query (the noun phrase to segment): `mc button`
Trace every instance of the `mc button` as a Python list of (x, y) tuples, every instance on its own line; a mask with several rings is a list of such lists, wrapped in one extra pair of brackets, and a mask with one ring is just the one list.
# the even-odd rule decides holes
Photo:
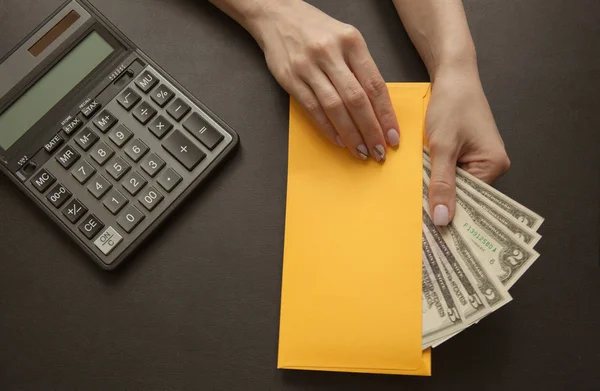
[(39, 171), (37, 175), (31, 180), (31, 184), (40, 192), (45, 192), (56, 180), (46, 169), (42, 169), (44, 170)]

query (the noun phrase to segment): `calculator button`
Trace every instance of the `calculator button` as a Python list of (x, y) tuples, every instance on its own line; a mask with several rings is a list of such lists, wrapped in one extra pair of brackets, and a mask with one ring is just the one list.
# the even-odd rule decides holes
[(157, 137), (161, 139), (173, 128), (172, 124), (162, 116), (159, 116), (153, 120), (147, 128)]
[(75, 141), (84, 151), (88, 151), (90, 147), (94, 145), (98, 141), (99, 137), (92, 131), (86, 126), (83, 130), (78, 133), (75, 137)]
[(99, 165), (103, 165), (114, 155), (114, 151), (104, 142), (100, 142), (91, 150), (90, 155)]
[(138, 199), (141, 204), (149, 211), (152, 211), (165, 197), (157, 190), (151, 186), (142, 193)]
[(83, 116), (88, 119), (101, 107), (100, 103), (94, 99), (90, 99), (86, 104), (80, 105), (81, 111), (80, 111)]
[(138, 87), (143, 91), (147, 93), (149, 91), (155, 86), (158, 82), (157, 78), (152, 73), (148, 71), (144, 71), (136, 80), (135, 82)]
[(81, 159), (83, 160), (77, 164), (71, 172), (72, 176), (81, 184), (86, 183), (90, 177), (94, 175), (96, 171), (94, 167), (89, 164), (85, 159)]
[(100, 199), (112, 188), (112, 184), (105, 178), (101, 175), (98, 175), (87, 187), (88, 190), (96, 199)]
[(115, 116), (107, 110), (103, 110), (93, 121), (96, 127), (103, 133), (105, 133), (117, 123), (117, 120)]
[(138, 162), (148, 151), (149, 149), (140, 139), (136, 139), (125, 148), (124, 151), (134, 162)]
[(76, 116), (63, 126), (62, 129), (65, 133), (65, 134), (70, 135), (82, 126), (83, 122), (80, 118)]
[(44, 170), (39, 171), (37, 175), (31, 180), (31, 184), (40, 192), (45, 192), (56, 180), (46, 169), (42, 169)]
[(78, 221), (87, 213), (88, 209), (76, 199), (72, 199), (66, 206), (62, 211), (62, 213), (73, 225)]
[(184, 166), (190, 171), (197, 166), (200, 161), (204, 159), (206, 155), (187, 137), (180, 131), (176, 130), (163, 142), (162, 146)]
[(97, 217), (91, 214), (86, 218), (82, 222), (78, 227), (78, 228), (88, 239), (92, 239), (104, 226), (104, 224)]
[(63, 145), (64, 139), (58, 134), (57, 134), (43, 146), (48, 153), (51, 153), (55, 151), (62, 143)]
[(110, 254), (115, 247), (123, 240), (122, 236), (115, 230), (110, 226), (95, 240), (94, 245), (105, 255)]
[(103, 203), (106, 208), (115, 216), (129, 201), (117, 190), (113, 189), (106, 197)]
[(178, 98), (172, 103), (171, 103), (167, 109), (168, 114), (173, 118), (178, 121), (180, 120), (189, 112), (190, 108), (182, 99)]
[(190, 132), (193, 136), (205, 145), (208, 149), (213, 150), (224, 138), (223, 134), (209, 125), (198, 113), (192, 113), (182, 124), (184, 128)]
[(133, 171), (125, 177), (122, 183), (123, 186), (130, 194), (135, 196), (147, 183), (147, 182), (137, 171)]
[(117, 223), (128, 233), (131, 233), (140, 222), (145, 218), (145, 215), (134, 206), (130, 204), (117, 219)]
[(165, 163), (160, 157), (154, 153), (152, 153), (145, 158), (141, 163), (141, 167), (149, 176), (153, 177), (164, 167)]
[(116, 146), (121, 147), (134, 135), (127, 127), (121, 124), (109, 131), (109, 138)]
[(66, 189), (63, 185), (57, 184), (47, 195), (46, 197), (54, 207), (58, 208), (62, 206), (72, 195), (70, 191)]
[(162, 108), (163, 107), (173, 98), (174, 94), (170, 89), (163, 84), (161, 84), (151, 95), (152, 100)]
[(120, 94), (117, 98), (118, 103), (124, 108), (129, 111), (130, 109), (138, 103), (141, 98), (135, 91), (128, 87), (125, 91)]
[(70, 146), (66, 146), (56, 157), (56, 160), (66, 169), (70, 168), (80, 157), (79, 153), (76, 152), (74, 148)]
[(160, 175), (157, 179), (157, 181), (161, 187), (167, 191), (167, 192), (171, 192), (179, 183), (182, 179), (181, 176), (176, 173), (172, 168), (168, 168), (162, 173)]
[(144, 125), (156, 114), (156, 110), (147, 102), (144, 101), (132, 111), (133, 115), (138, 121)]
[(119, 180), (130, 170), (131, 166), (124, 161), (121, 157), (117, 156), (106, 168), (107, 172), (116, 180)]

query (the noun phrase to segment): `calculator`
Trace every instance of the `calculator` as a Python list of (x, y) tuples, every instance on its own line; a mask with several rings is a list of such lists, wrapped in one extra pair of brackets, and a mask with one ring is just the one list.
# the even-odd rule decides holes
[(237, 134), (223, 121), (192, 95), (138, 48), (87, 1), (78, 0), (65, 3), (0, 61), (0, 170), (24, 192), (103, 269), (112, 270), (122, 263), (194, 189), (200, 187), (234, 151), (239, 142)]

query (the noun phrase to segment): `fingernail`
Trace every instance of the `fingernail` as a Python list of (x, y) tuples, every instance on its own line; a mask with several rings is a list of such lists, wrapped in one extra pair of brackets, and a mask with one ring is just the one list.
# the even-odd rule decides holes
[(437, 205), (434, 209), (434, 224), (438, 226), (444, 226), (448, 225), (449, 221), (449, 213), (448, 208), (444, 205)]
[(395, 147), (399, 145), (399, 140), (400, 142), (399, 136), (399, 132), (394, 129), (389, 129), (387, 133), (387, 140), (390, 146), (391, 146)]
[(357, 147), (357, 150), (361, 159), (363, 160), (367, 160), (369, 155), (368, 156), (368, 151), (365, 145), (363, 144), (362, 144)]
[(337, 135), (336, 138), (337, 143), (342, 147), (345, 147), (345, 143), (344, 145), (343, 141), (339, 135)]
[(383, 146), (379, 144), (373, 148), (373, 150), (374, 154), (377, 161), (380, 162), (384, 161), (385, 159), (385, 150)]

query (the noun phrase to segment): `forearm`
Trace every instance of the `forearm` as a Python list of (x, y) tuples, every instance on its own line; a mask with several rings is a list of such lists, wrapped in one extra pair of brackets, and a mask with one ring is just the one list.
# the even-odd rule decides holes
[(291, 5), (303, 0), (208, 0), (213, 4), (245, 28), (255, 39), (261, 47), (263, 46), (262, 27), (269, 19), (273, 19), (277, 12), (283, 7)]
[(433, 81), (440, 70), (451, 69), (477, 74), (477, 68), (475, 48), (472, 40), (462, 2), (461, 0), (392, 0), (408, 33), (424, 62)]

